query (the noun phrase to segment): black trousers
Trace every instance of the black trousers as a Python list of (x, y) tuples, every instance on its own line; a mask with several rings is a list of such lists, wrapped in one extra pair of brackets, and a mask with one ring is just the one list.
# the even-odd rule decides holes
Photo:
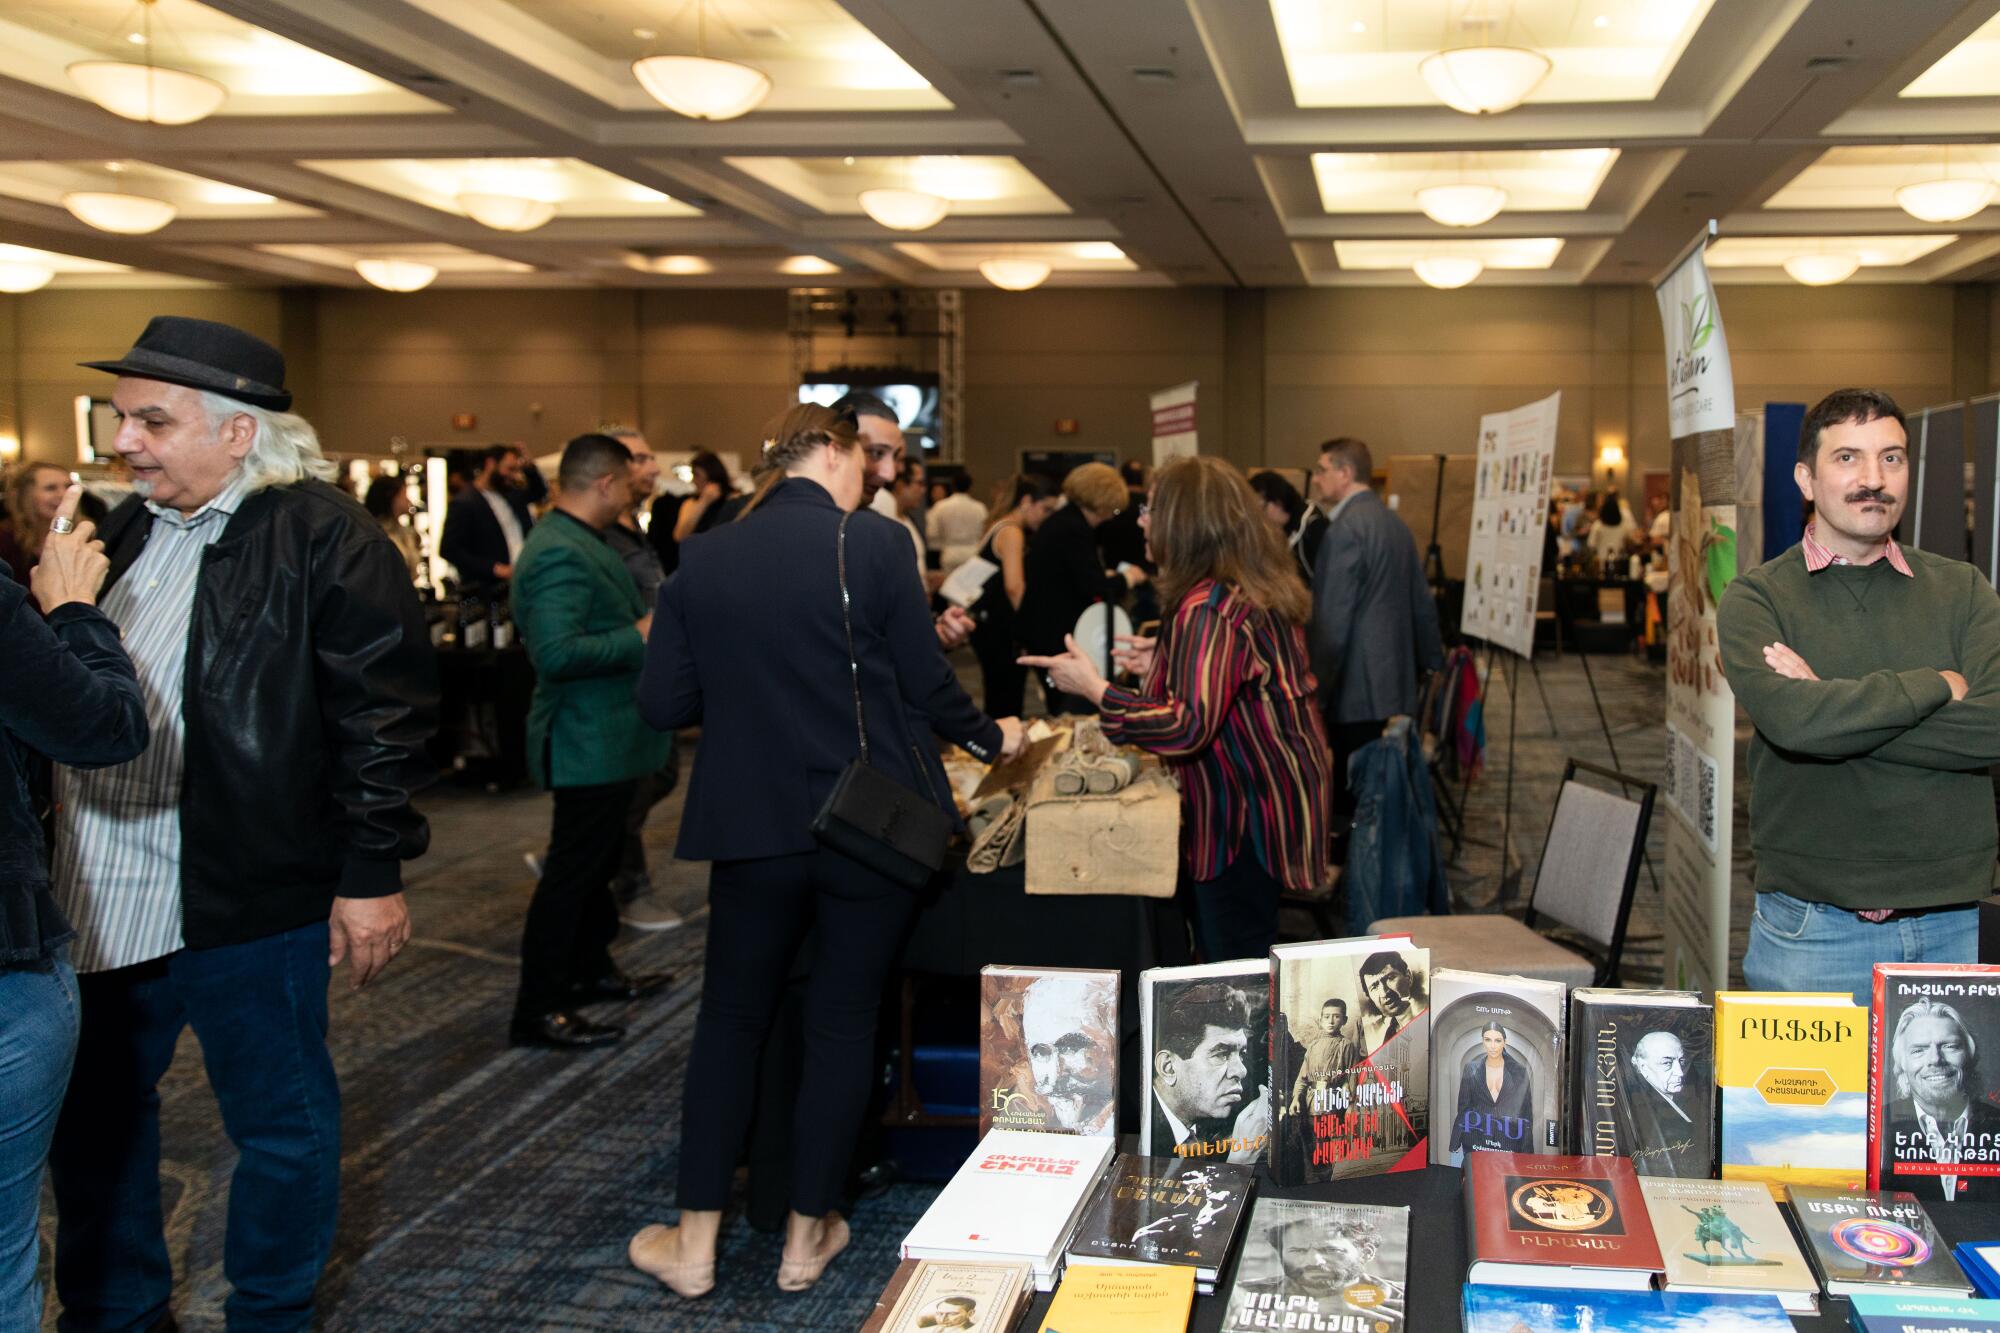
[(974, 635), (972, 645), (982, 670), (984, 711), (990, 718), (1019, 717), (1023, 714), (1027, 669), (1017, 663), (1018, 651), (1010, 637), (990, 638)]
[(712, 864), (706, 969), (684, 1093), (678, 1205), (685, 1210), (721, 1210), (729, 1201), (731, 1180), (750, 1129), (760, 1059), (801, 943), (811, 936), (804, 986), (804, 1055), (791, 1137), (792, 1210), (806, 1217), (824, 1216), (840, 1199), (868, 1100), (881, 995), (918, 904), (914, 894), (837, 853), (821, 849), (809, 853)]
[(1212, 880), (1192, 882), (1193, 918), (1197, 943), (1204, 963), (1264, 958), (1277, 941), (1282, 883), (1262, 866), (1246, 841), (1234, 861)]
[(609, 947), (620, 926), (608, 883), (619, 867), (628, 814), (633, 804), (635, 783), (629, 781), (555, 789), (552, 827), (544, 869), (529, 906), (521, 946), (522, 972), (515, 1016), (528, 1018), (571, 1007), (570, 985), (595, 979), (612, 968)]

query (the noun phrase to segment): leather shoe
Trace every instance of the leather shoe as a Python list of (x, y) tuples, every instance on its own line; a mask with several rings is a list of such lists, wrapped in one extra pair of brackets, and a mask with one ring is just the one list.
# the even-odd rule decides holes
[(624, 1029), (618, 1026), (596, 1024), (571, 1011), (557, 1011), (533, 1017), (516, 1019), (509, 1025), (510, 1044), (517, 1047), (538, 1047), (565, 1050), (576, 1050), (612, 1044), (624, 1036)]
[(575, 983), (571, 989), (581, 1002), (604, 1001), (635, 1001), (659, 992), (669, 986), (674, 978), (669, 974), (650, 974), (628, 975), (615, 968), (592, 981)]

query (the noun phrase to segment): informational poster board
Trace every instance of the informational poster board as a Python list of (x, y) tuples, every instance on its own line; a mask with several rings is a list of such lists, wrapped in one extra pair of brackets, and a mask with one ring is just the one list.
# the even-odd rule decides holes
[(1704, 264), (1706, 233), (1655, 288), (1666, 346), (1672, 460), (1666, 762), (1661, 796), (1668, 809), (1664, 895), (1664, 981), (1668, 987), (1712, 991), (1728, 983), (1728, 963), (1735, 700), (1722, 670), (1715, 610), (1725, 587), (1738, 573), (1736, 416), (1730, 359), (1714, 291)]
[(1198, 382), (1192, 381), (1151, 394), (1151, 400), (1154, 466), (1160, 466), (1175, 458), (1193, 456), (1198, 452), (1197, 439), (1196, 406)]
[(1477, 442), (1477, 463), (1460, 632), (1508, 649), (1525, 658), (1531, 655), (1548, 510), (1548, 499), (1561, 397), (1560, 391), (1538, 402), (1481, 417)]

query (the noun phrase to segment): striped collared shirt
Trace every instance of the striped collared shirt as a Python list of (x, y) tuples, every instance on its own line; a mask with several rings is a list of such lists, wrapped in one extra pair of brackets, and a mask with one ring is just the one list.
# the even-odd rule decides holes
[(1830, 565), (1871, 564), (1885, 558), (1895, 571), (1906, 577), (1914, 577), (1914, 573), (1893, 537), (1885, 539), (1883, 551), (1868, 560), (1856, 562), (1836, 554), (1816, 540), (1816, 522), (1806, 525), (1801, 544), (1803, 558), (1808, 573), (1816, 573)]
[(182, 949), (180, 804), (183, 772), (183, 683), (190, 627), (204, 550), (218, 540), (250, 489), (240, 470), (219, 495), (190, 515), (147, 502), (155, 519), (139, 557), (104, 597), (100, 610), (118, 625), (137, 672), (152, 731), (146, 752), (129, 763), (89, 772), (56, 767), (57, 828), (53, 892), (76, 932), (70, 960), (79, 973), (103, 971), (148, 961)]

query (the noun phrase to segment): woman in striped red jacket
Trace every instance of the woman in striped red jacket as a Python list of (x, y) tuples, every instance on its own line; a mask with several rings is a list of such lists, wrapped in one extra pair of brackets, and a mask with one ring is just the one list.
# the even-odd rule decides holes
[(1179, 777), (1183, 799), (1183, 865), (1192, 889), (1198, 946), (1210, 962), (1263, 956), (1276, 939), (1280, 890), (1317, 888), (1329, 880), (1330, 757), (1304, 635), (1311, 604), (1280, 535), (1261, 515), (1262, 502), (1236, 468), (1218, 459), (1195, 456), (1161, 468), (1139, 519), (1160, 572), (1158, 583), (1166, 618), (1159, 638), (1124, 638), (1115, 660), (1144, 682), (1137, 690), (1107, 683), (1072, 639), (1060, 657), (1022, 657), (1022, 664), (1049, 670), (1057, 686), (1097, 705), (1106, 737), (1159, 754)]

